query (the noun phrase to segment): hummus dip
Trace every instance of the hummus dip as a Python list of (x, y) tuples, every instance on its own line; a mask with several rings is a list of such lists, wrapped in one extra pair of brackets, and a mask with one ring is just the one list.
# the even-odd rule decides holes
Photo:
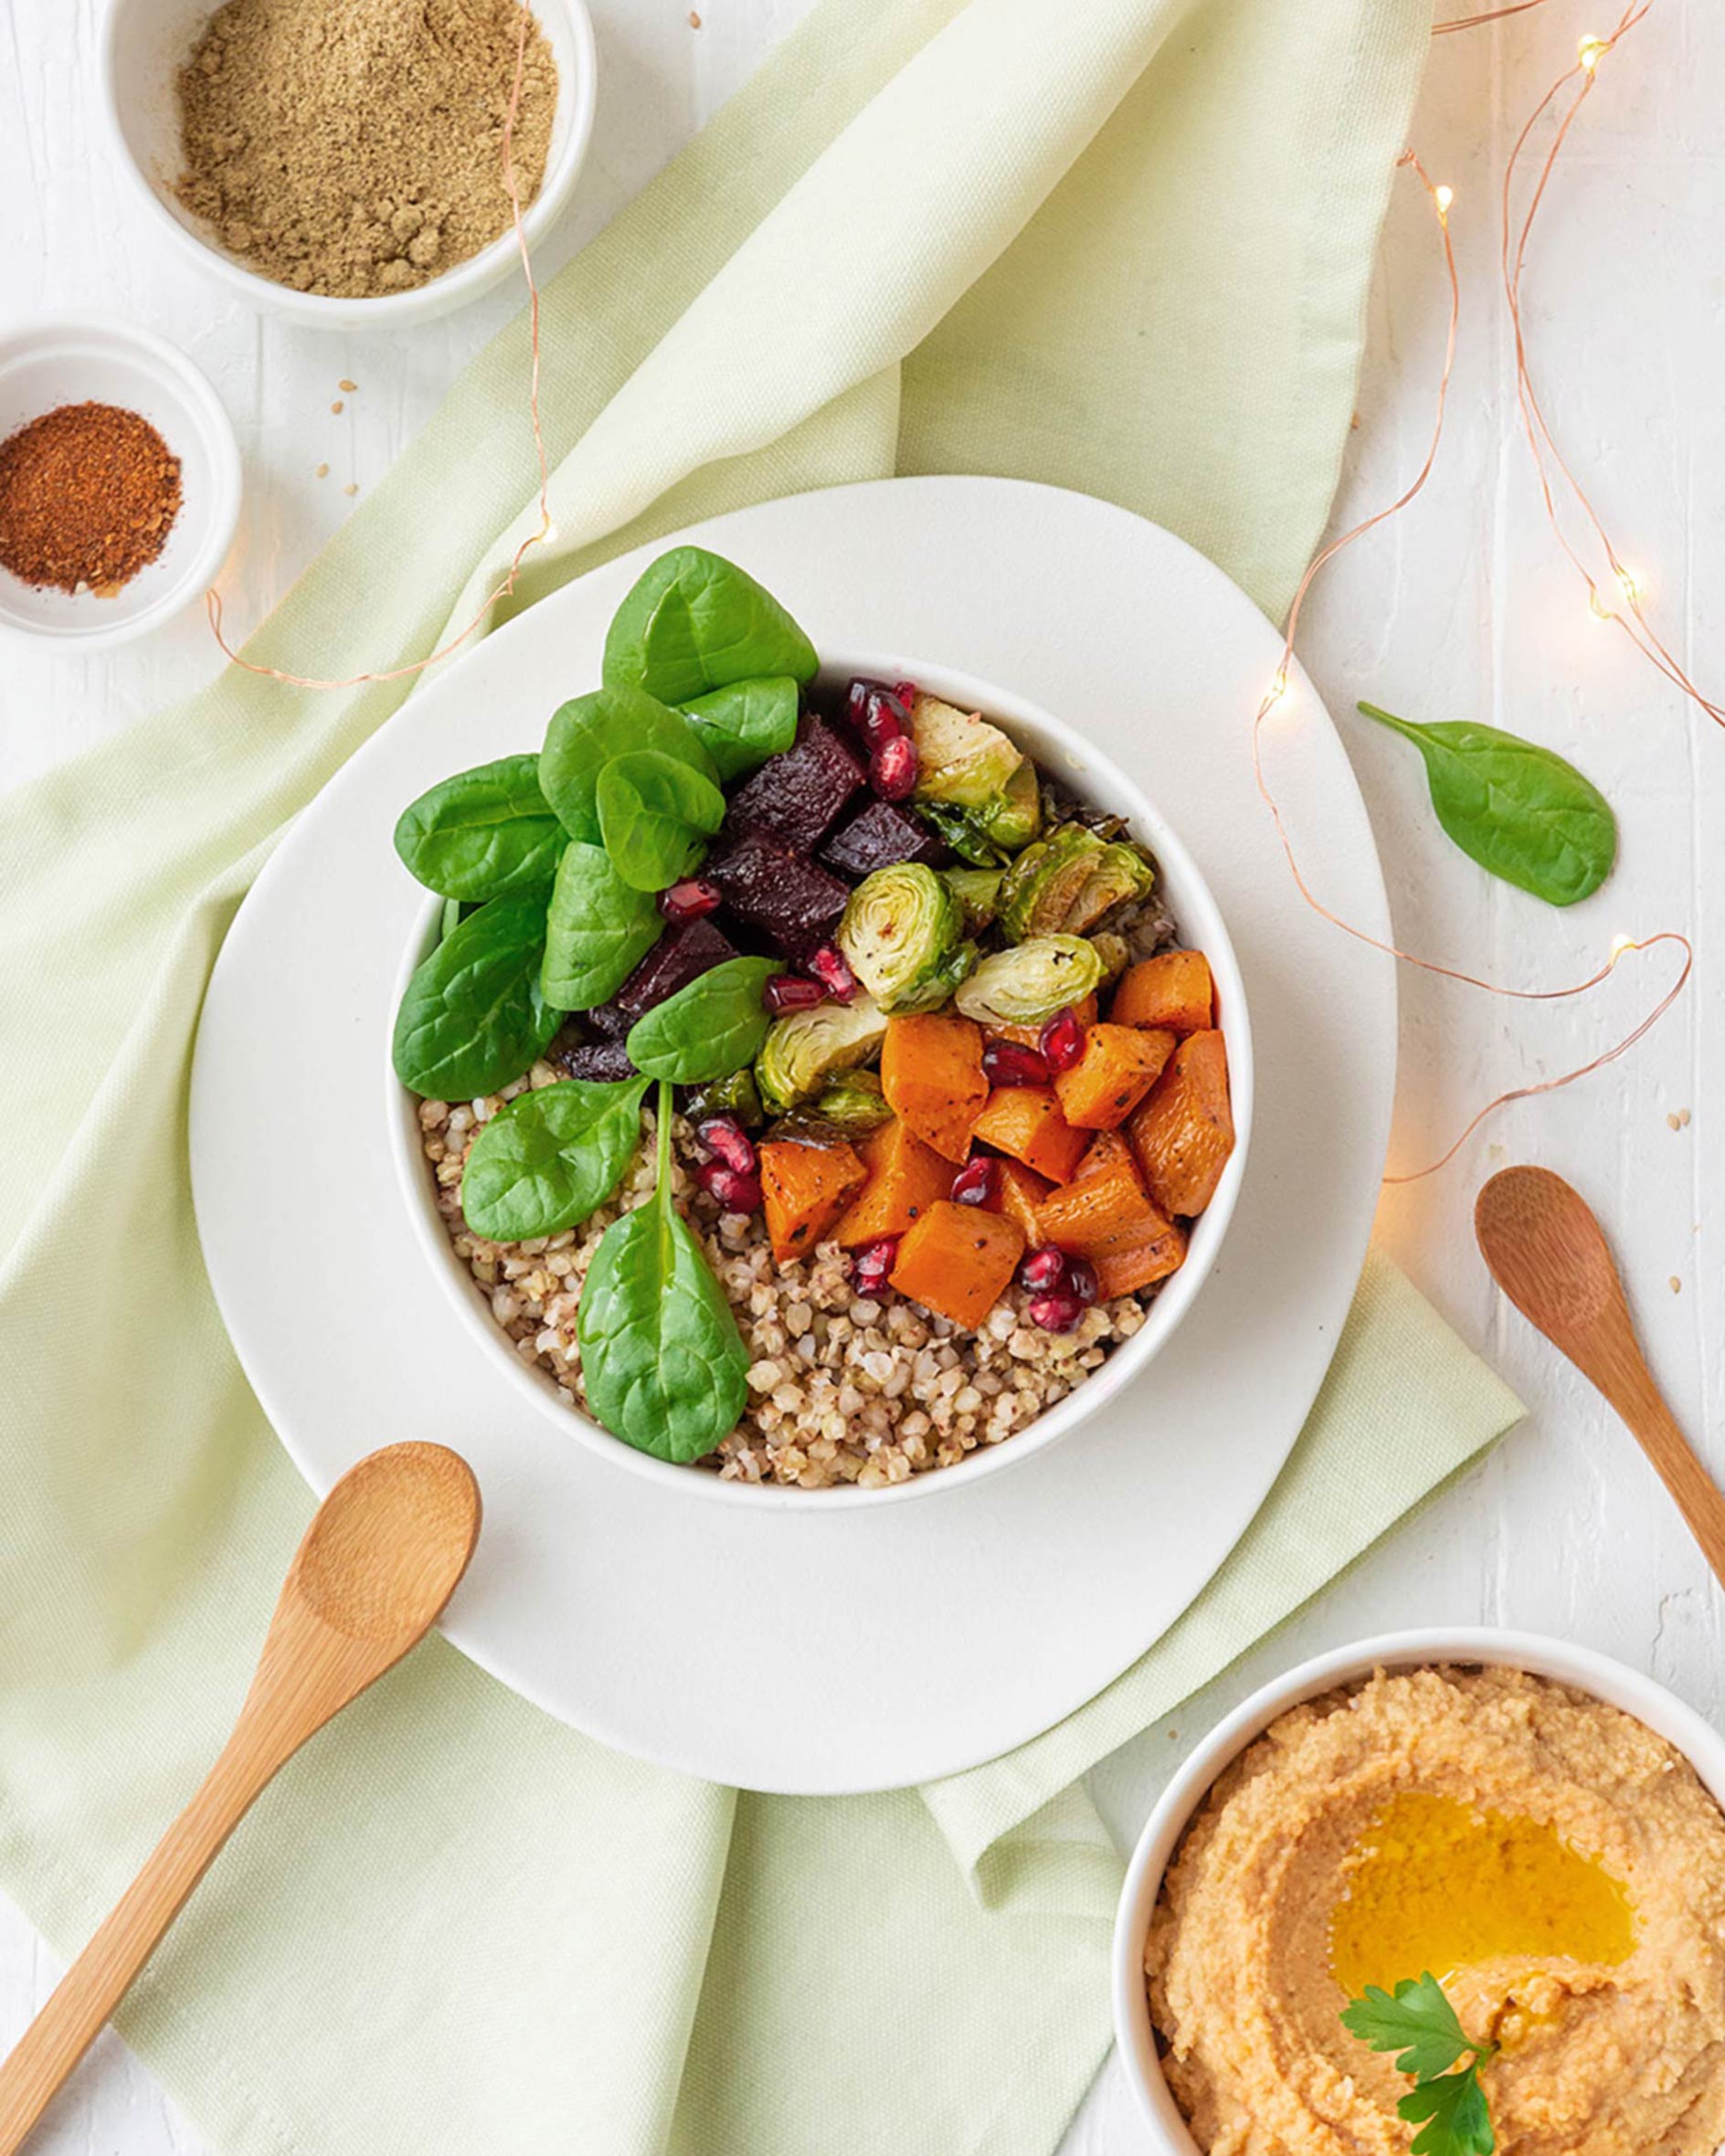
[(1146, 1947), (1149, 2003), (1169, 2085), (1209, 2156), (1404, 2156), (1417, 2129), (1395, 2115), (1413, 2081), (1345, 2030), (1339, 2017), (1350, 1994), (1432, 1971), (1472, 2038), (1501, 2045), (1481, 2074), (1502, 2156), (1712, 2156), (1725, 2139), (1725, 1817), (1682, 1756), (1627, 1714), (1562, 1686), (1502, 1667), (1386, 1672), (1286, 1713), (1221, 1776), (1189, 1828), (1163, 1884)]

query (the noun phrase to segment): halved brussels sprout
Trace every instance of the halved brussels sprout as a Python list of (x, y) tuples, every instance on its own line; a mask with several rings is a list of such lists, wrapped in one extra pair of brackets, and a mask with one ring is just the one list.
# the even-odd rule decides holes
[(900, 861), (873, 872), (852, 893), (837, 927), (836, 941), (857, 978), (884, 1011), (933, 1008), (916, 999), (938, 986), (943, 1002), (955, 982), (947, 968), (963, 935), (963, 907), (942, 878), (924, 863)]
[(958, 901), (963, 913), (964, 934), (977, 935), (993, 921), (998, 911), (1000, 889), (1004, 871), (997, 868), (969, 867), (942, 871), (943, 880)]
[(733, 1115), (746, 1128), (756, 1128), (765, 1122), (765, 1113), (752, 1067), (746, 1067), (698, 1089), (689, 1100), (685, 1112), (693, 1122), (714, 1114)]
[(918, 755), (918, 775), (913, 796), (915, 805), (963, 858), (981, 865), (997, 864), (1034, 838), (1041, 823), (1040, 790), (1034, 766), (999, 726), (932, 696), (920, 695), (912, 708), (911, 726)]
[(1123, 935), (1107, 931), (1101, 931), (1088, 937), (1102, 962), (1104, 985), (1110, 985), (1123, 974), (1130, 959), (1130, 947)]
[(813, 1113), (826, 1123), (846, 1133), (866, 1134), (892, 1119), (894, 1111), (885, 1101), (881, 1079), (874, 1071), (858, 1068), (845, 1073), (826, 1084), (814, 1104)]
[(985, 1025), (1039, 1025), (1068, 1005), (1080, 1001), (1097, 988), (1103, 978), (1103, 960), (1085, 938), (1061, 934), (1034, 937), (984, 958), (957, 991), (957, 1007), (963, 1015)]
[(1083, 935), (1115, 906), (1147, 894), (1154, 880), (1153, 871), (1141, 853), (1128, 843), (1106, 840), (1079, 823), (1066, 823), (1020, 854), (1004, 876), (1000, 894), (1000, 924), (1014, 940), (1052, 934)]
[(871, 997), (859, 993), (849, 1005), (831, 1000), (787, 1014), (775, 1020), (756, 1060), (755, 1073), (762, 1101), (769, 1112), (778, 1115), (816, 1098), (831, 1079), (871, 1059), (884, 1042), (887, 1019)]

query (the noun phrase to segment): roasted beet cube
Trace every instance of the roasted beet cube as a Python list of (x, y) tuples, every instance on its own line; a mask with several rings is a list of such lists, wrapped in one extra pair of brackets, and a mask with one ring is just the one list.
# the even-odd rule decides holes
[(756, 831), (742, 837), (705, 863), (704, 873), (720, 885), (728, 909), (737, 920), (760, 932), (793, 962), (805, 962), (829, 937), (850, 895), (849, 886), (813, 862)]
[(679, 927), (670, 927), (624, 982), (610, 1003), (594, 1008), (582, 1015), (589, 1028), (608, 1037), (621, 1040), (640, 1017), (704, 973), (737, 955), (734, 946), (710, 921), (704, 917)]
[(841, 826), (820, 850), (820, 861), (839, 872), (858, 881), (879, 869), (902, 862), (936, 863), (945, 857), (946, 848), (939, 836), (913, 813), (890, 801), (876, 798)]
[(792, 747), (768, 759), (730, 798), (726, 831), (738, 839), (754, 831), (774, 839), (795, 852), (812, 853), (865, 779), (864, 766), (832, 725), (811, 713), (801, 718)]
[(569, 1078), (600, 1082), (616, 1082), (636, 1076), (636, 1070), (621, 1040), (598, 1040), (582, 1042), (559, 1041), (553, 1052), (553, 1059)]

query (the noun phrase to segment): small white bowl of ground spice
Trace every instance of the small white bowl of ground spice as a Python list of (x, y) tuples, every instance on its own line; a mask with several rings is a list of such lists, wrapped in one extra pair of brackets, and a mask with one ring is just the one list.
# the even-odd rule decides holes
[(103, 93), (117, 153), (157, 224), (248, 302), (325, 329), (393, 326), (454, 309), (508, 274), (519, 259), (505, 172), (505, 131), (528, 247), (546, 232), (573, 190), (590, 137), (596, 93), (595, 42), (583, 0), (111, 0), (103, 26)]
[(165, 621), (213, 584), (233, 541), (240, 506), (241, 466), (232, 426), (210, 383), (182, 354), (151, 332), (109, 318), (74, 316), (38, 321), (0, 335), (0, 627), (85, 650), (127, 640)]

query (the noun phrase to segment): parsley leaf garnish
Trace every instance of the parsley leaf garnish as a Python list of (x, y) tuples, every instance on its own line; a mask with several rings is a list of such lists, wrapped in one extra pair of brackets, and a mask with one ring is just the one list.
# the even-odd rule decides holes
[[(1493, 2156), (1496, 2143), (1478, 2070), (1498, 2048), (1494, 2043), (1476, 2044), (1470, 2040), (1437, 1980), (1427, 1971), (1418, 1978), (1399, 1981), (1392, 1994), (1371, 1985), (1339, 2015), (1349, 2031), (1377, 2053), (1396, 2052), (1395, 2069), (1414, 2077), (1416, 2085), (1398, 2104), (1399, 2116), (1423, 2128), (1412, 2142), (1412, 2156)], [(1467, 2063), (1457, 2071), (1451, 2071), (1464, 2056)]]

